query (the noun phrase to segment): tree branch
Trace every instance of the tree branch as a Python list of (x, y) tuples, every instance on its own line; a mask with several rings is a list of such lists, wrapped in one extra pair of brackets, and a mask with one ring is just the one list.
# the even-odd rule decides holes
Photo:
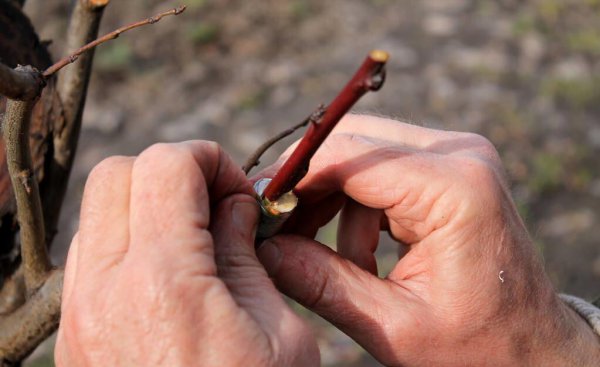
[(385, 64), (389, 57), (388, 53), (380, 50), (373, 50), (368, 56), (353, 77), (331, 103), (320, 120), (311, 124), (297, 147), (275, 175), (264, 191), (263, 198), (269, 202), (275, 202), (280, 197), (294, 188), (307, 172), (310, 160), (325, 139), (339, 121), (359, 99), (368, 91), (375, 91), (382, 87), (385, 77)]
[(182, 13), (186, 8), (186, 6), (181, 6), (156, 15), (141, 21), (136, 22), (120, 28), (105, 35), (83, 46), (68, 56), (58, 61), (43, 72), (43, 76), (47, 78), (49, 77), (65, 66), (76, 61), (80, 55), (91, 49), (92, 49), (101, 44), (110, 40), (118, 38), (121, 33), (128, 31), (132, 29), (146, 25), (153, 24), (159, 21), (164, 17), (170, 15), (177, 15)]
[(30, 100), (34, 99), (40, 95), (41, 91), (45, 85), (45, 80), (38, 71), (31, 67), (27, 68), (19, 68), (13, 69), (1, 63), (0, 64), (0, 94), (4, 95), (8, 98), (18, 100)]
[[(56, 233), (62, 205), (66, 191), (72, 165), (76, 151), (81, 125), (81, 121), (85, 104), (94, 54), (94, 48), (81, 56), (79, 62), (63, 70), (59, 75), (57, 88), (58, 94), (62, 103), (64, 119), (58, 119), (54, 120), (52, 146), (46, 159), (45, 176), (41, 185), (44, 219), (46, 230), (46, 243), (50, 245)], [(77, 52), (80, 48), (96, 39), (104, 9), (110, 0), (78, 0), (71, 16), (67, 34), (67, 47), (68, 53)]]
[(29, 355), (37, 346), (57, 329), (60, 317), (60, 308), (63, 280), (63, 269), (56, 269), (51, 272), (43, 284), (28, 300), (24, 305), (9, 315), (0, 318), (0, 364), (8, 365), (17, 363)]
[(261, 156), (272, 146), (279, 141), (290, 135), (299, 129), (306, 126), (310, 122), (316, 122), (322, 117), (325, 112), (325, 107), (322, 103), (313, 113), (298, 124), (279, 133), (263, 143), (262, 145), (258, 147), (248, 159), (242, 168), (247, 176), (252, 168), (259, 165)]
[(25, 283), (28, 293), (32, 292), (43, 283), (51, 267), (46, 245), (44, 225), (37, 181), (34, 175), (29, 146), (29, 124), (34, 101), (22, 101), (8, 100), (4, 124), (4, 138), (6, 143), (7, 157), (7, 162), (13, 190), (15, 194), (17, 207), (17, 215), (20, 228), (20, 243)]
[(56, 232), (61, 209), (74, 159), (81, 127), (81, 119), (83, 113), (93, 58), (93, 49), (100, 44), (116, 38), (122, 33), (132, 29), (157, 22), (165, 16), (181, 14), (185, 9), (184, 5), (120, 28), (97, 39), (98, 28), (104, 7), (108, 4), (109, 0), (79, 0), (76, 5), (69, 28), (68, 35), (69, 55), (48, 68), (43, 74), (47, 79), (59, 70), (80, 58), (80, 62), (62, 72), (58, 81), (58, 92), (63, 103), (65, 122), (54, 127), (53, 142), (53, 156), (47, 165), (46, 176), (42, 185), (44, 204), (44, 215), (47, 231), (47, 244), (51, 243)]

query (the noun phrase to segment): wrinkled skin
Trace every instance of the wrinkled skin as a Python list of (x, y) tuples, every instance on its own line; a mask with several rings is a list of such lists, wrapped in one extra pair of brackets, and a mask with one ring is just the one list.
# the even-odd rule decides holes
[[(83, 198), (80, 225), (67, 259), (62, 314), (55, 355), (58, 366), (134, 365), (139, 366), (312, 366), (320, 363), (316, 343), (306, 326), (290, 311), (267, 276), (267, 271), (278, 288), (335, 324), (387, 366), (593, 366), (600, 358), (599, 341), (582, 319), (558, 300), (511, 200), (498, 155), (489, 142), (477, 135), (430, 130), (375, 117), (351, 116), (346, 118), (315, 156), (308, 173), (297, 188), (302, 203), (288, 225), (289, 234), (276, 236), (262, 245), (256, 258), (253, 243), (258, 213), (249, 182), (215, 143), (197, 142), (153, 146), (136, 158), (118, 157), (103, 161), (90, 175)], [(380, 230), (389, 230), (403, 252), (391, 273), (384, 280), (376, 276), (375, 251)], [(332, 218), (341, 209), (337, 253), (312, 240), (318, 228)], [(258, 176), (271, 176), (280, 162)]]
[(90, 175), (84, 192), (79, 230), (71, 245), (66, 266), (61, 319), (55, 355), (57, 366), (318, 366), (319, 353), (313, 336), (303, 323), (287, 306), (258, 261), (254, 251), (254, 230), (258, 217), (258, 209), (250, 186), (242, 172), (215, 143), (194, 141), (177, 144), (161, 144), (150, 147), (138, 157), (114, 157), (101, 162)]
[[(432, 130), (375, 117), (347, 115), (313, 158), (309, 171), (296, 189), (302, 205), (290, 220), (286, 235), (279, 235), (264, 243), (257, 253), (279, 289), (331, 322), (354, 339), (386, 366), (593, 366), (600, 361), (600, 342), (585, 322), (558, 299), (511, 199), (501, 162), (493, 146), (479, 135)], [(387, 230), (398, 243), (403, 255), (385, 279), (377, 278), (375, 254), (380, 230)], [(313, 240), (316, 230), (331, 219), (342, 206), (336, 252)], [(258, 175), (271, 177), (284, 159)]]

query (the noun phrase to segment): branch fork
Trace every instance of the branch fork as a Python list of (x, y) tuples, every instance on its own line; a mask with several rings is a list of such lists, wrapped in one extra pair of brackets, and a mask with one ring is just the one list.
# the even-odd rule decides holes
[[(0, 316), (0, 366), (17, 365), (57, 328), (60, 316), (60, 304), (63, 275), (63, 269), (53, 269), (48, 254), (48, 247), (56, 226), (76, 147), (92, 60), (92, 54), (83, 54), (131, 29), (157, 22), (165, 16), (181, 14), (185, 9), (185, 5), (118, 29), (96, 40), (99, 23), (104, 8), (110, 0), (78, 0), (69, 27), (69, 45), (74, 51), (42, 72), (29, 66), (18, 66), (14, 69), (0, 63), (0, 93), (8, 97), (2, 130), (6, 144), (8, 169), (16, 199), (22, 263), (13, 276), (19, 278), (7, 283), (20, 283), (19, 279), (23, 279), (25, 291), (12, 292), (21, 298), (11, 304), (11, 312)], [(60, 76), (67, 82), (59, 83), (58, 91), (63, 104), (65, 124), (55, 126), (53, 145), (54, 156), (46, 158), (49, 164), (43, 182), (49, 185), (44, 195), (43, 209), (37, 180), (34, 174), (29, 144), (29, 128), (31, 112), (48, 80), (59, 70), (79, 59), (82, 55), (80, 62)], [(0, 295), (9, 293), (0, 287)]]

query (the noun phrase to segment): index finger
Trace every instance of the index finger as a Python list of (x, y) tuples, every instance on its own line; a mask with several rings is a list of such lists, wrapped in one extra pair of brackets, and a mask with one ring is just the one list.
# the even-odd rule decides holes
[[(485, 138), (477, 134), (428, 128), (392, 119), (367, 115), (347, 114), (336, 126), (330, 136), (345, 134), (368, 137), (389, 142), (409, 149), (422, 150), (440, 154), (465, 154), (478, 157), (498, 166), (501, 164), (498, 154), (492, 144)], [(272, 177), (284, 161), (293, 151), (297, 145), (298, 140), (285, 151), (275, 164), (268, 167), (252, 178), (253, 181), (263, 177)], [(317, 158), (314, 158), (311, 163)]]
[(322, 199), (336, 192), (342, 192), (357, 202), (367, 207), (384, 210), (393, 228), (394, 236), (408, 244), (414, 243), (424, 238), (450, 218), (461, 202), (456, 195), (444, 195), (451, 190), (477, 191), (472, 182), (460, 173), (469, 170), (469, 165), (476, 164), (475, 160), (465, 160), (401, 146), (382, 140), (356, 135), (338, 134), (329, 138), (314, 157), (308, 172), (296, 188), (300, 202), (318, 212), (329, 204)]

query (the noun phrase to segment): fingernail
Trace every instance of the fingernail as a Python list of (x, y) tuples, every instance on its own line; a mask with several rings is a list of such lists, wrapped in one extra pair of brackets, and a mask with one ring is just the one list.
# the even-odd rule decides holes
[(232, 211), (233, 209), (232, 217), (233, 223), (237, 230), (245, 234), (249, 234), (249, 240), (253, 241), (256, 235), (258, 214), (258, 205), (248, 202), (238, 202), (233, 205)]
[(263, 265), (270, 276), (274, 276), (277, 272), (279, 268), (282, 258), (282, 254), (280, 250), (274, 242), (270, 240), (266, 240), (257, 251), (257, 256), (259, 260)]

